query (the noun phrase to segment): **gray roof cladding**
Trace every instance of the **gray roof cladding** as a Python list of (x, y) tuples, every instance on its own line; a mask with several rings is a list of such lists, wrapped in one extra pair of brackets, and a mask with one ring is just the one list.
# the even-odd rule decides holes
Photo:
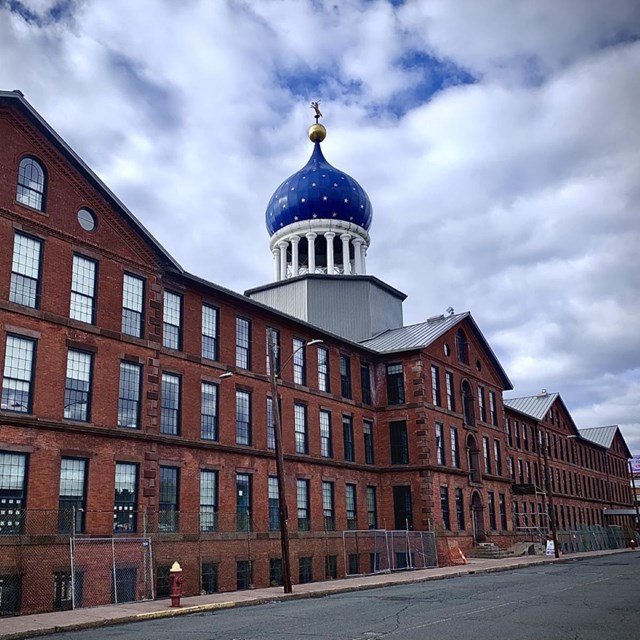
[(512, 384), (486, 339), (475, 322), (470, 311), (457, 314), (441, 315), (430, 318), (424, 322), (387, 330), (367, 340), (363, 340), (360, 344), (383, 354), (396, 353), (424, 348), (430, 345), (438, 338), (455, 326), (465, 321), (469, 323), (473, 332), (485, 349), (494, 365), (503, 384), (504, 389), (509, 390), (513, 388)]
[(152, 247), (170, 269), (182, 273), (183, 269), (178, 263), (133, 214), (102, 181), (48, 123), (42, 117), (25, 98), (22, 92), (18, 90), (11, 91), (0, 91), (0, 103), (5, 102), (18, 106), (21, 110), (35, 125), (58, 149), (74, 167), (82, 173), (88, 181), (134, 228)]
[(516, 398), (504, 399), (502, 404), (514, 410), (527, 415), (539, 421), (543, 420), (555, 400), (559, 397), (559, 392), (547, 393), (545, 392), (532, 396)]
[(586, 428), (579, 430), (580, 436), (606, 448), (610, 448), (618, 428), (617, 424), (616, 425), (606, 426)]

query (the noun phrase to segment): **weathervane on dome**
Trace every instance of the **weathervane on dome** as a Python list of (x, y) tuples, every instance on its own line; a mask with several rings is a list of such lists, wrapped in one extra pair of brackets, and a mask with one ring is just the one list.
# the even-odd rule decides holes
[(315, 113), (314, 118), (315, 116), (316, 124), (318, 124), (319, 118), (323, 117), (319, 107), (319, 101), (312, 101), (310, 107), (310, 108), (314, 109)]

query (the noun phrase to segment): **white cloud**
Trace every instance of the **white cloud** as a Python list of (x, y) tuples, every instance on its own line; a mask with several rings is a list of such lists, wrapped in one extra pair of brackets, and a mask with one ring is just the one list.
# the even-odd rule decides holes
[[(353, 175), (367, 190), (375, 207), (368, 270), (409, 294), (404, 318), (413, 323), (448, 308), (471, 309), (516, 387), (517, 396), (534, 393), (543, 387), (561, 392), (579, 426), (621, 422), (626, 436), (640, 449), (638, 405), (640, 338), (634, 328), (640, 313), (640, 175), (640, 82), (640, 12), (635, 2), (549, 1), (535, 3), (414, 1), (397, 8), (386, 2), (241, 1), (184, 3), (116, 0), (69, 3), (67, 12), (52, 16), (53, 1), (22, 2), (42, 20), (28, 22), (5, 6), (0, 11), (0, 88), (18, 88), (188, 270), (239, 291), (270, 281), (272, 270), (263, 210), (276, 186), (305, 163), (312, 149), (304, 133), (313, 119), (308, 100), (320, 98), (329, 134), (323, 146), (328, 161)], [(456, 66), (470, 72), (476, 83), (454, 86), (461, 76)], [(425, 87), (440, 80), (443, 88), (431, 97)]]

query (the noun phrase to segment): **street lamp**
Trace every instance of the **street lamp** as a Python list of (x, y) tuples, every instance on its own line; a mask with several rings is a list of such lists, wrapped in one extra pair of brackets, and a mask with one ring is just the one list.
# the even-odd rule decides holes
[(307, 342), (295, 349), (286, 361), (280, 365), (280, 370), (276, 372), (275, 343), (275, 333), (270, 330), (268, 344), (269, 370), (272, 398), (272, 418), (274, 426), (274, 437), (278, 491), (278, 497), (282, 562), (283, 585), (284, 593), (292, 593), (288, 527), (288, 511), (285, 490), (285, 483), (284, 462), (282, 442), (282, 426), (278, 398), (277, 385), (278, 377), (285, 365), (294, 357), (297, 352), (306, 347), (322, 343), (321, 339), (314, 339)]

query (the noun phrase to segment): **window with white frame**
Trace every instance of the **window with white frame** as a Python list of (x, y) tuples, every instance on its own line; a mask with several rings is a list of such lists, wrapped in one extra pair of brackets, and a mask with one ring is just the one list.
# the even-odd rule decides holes
[(323, 347), (318, 347), (317, 351), (318, 361), (318, 387), (320, 391), (328, 392), (330, 391), (329, 372), (329, 352), (327, 348)]
[(12, 302), (32, 308), (40, 308), (40, 280), (42, 241), (22, 233), (16, 232), (14, 236), (14, 241), (9, 299)]
[(202, 304), (202, 357), (209, 360), (218, 360), (218, 308), (207, 304)]
[(209, 440), (218, 440), (218, 385), (214, 383), (202, 381), (201, 384), (201, 438)]
[(294, 404), (294, 419), (295, 441), (295, 449), (296, 453), (304, 454), (308, 454), (308, 443), (307, 420), (307, 409), (306, 405)]
[(182, 295), (169, 291), (164, 291), (164, 297), (163, 320), (163, 347), (179, 350), (182, 348)]
[(90, 422), (90, 408), (92, 377), (92, 369), (93, 357), (90, 353), (69, 349), (68, 354), (65, 384), (64, 407), (64, 418), (67, 419), (86, 422)]
[(306, 356), (305, 341), (299, 338), (293, 338), (293, 365), (294, 383), (302, 385), (306, 385)]
[(251, 369), (251, 322), (248, 318), (238, 317), (236, 319), (236, 366), (243, 369)]
[(75, 254), (74, 253), (73, 260), (71, 290), (70, 307), (69, 318), (90, 324), (95, 324), (96, 277), (97, 275), (97, 264), (94, 260)]
[(122, 333), (131, 336), (139, 338), (143, 338), (144, 300), (145, 281), (141, 278), (127, 273), (125, 273), (123, 279), (122, 321)]
[(10, 334), (6, 336), (4, 368), (0, 408), (5, 411), (13, 411), (19, 413), (32, 413), (34, 364), (36, 347), (35, 340)]
[(204, 469), (200, 471), (200, 530), (204, 532), (210, 532), (217, 531), (218, 495), (218, 471), (214, 470), (206, 470)]
[(171, 435), (179, 435), (180, 431), (181, 395), (181, 379), (179, 375), (163, 372), (161, 380), (161, 433)]
[(242, 445), (251, 445), (251, 395), (248, 391), (236, 390), (236, 443)]
[(118, 426), (123, 427), (137, 429), (140, 427), (140, 410), (141, 390), (142, 366), (134, 362), (121, 361), (120, 366), (119, 391), (118, 404)]
[(332, 446), (331, 423), (331, 412), (324, 410), (320, 410), (319, 414), (320, 430), (321, 457), (332, 458)]

